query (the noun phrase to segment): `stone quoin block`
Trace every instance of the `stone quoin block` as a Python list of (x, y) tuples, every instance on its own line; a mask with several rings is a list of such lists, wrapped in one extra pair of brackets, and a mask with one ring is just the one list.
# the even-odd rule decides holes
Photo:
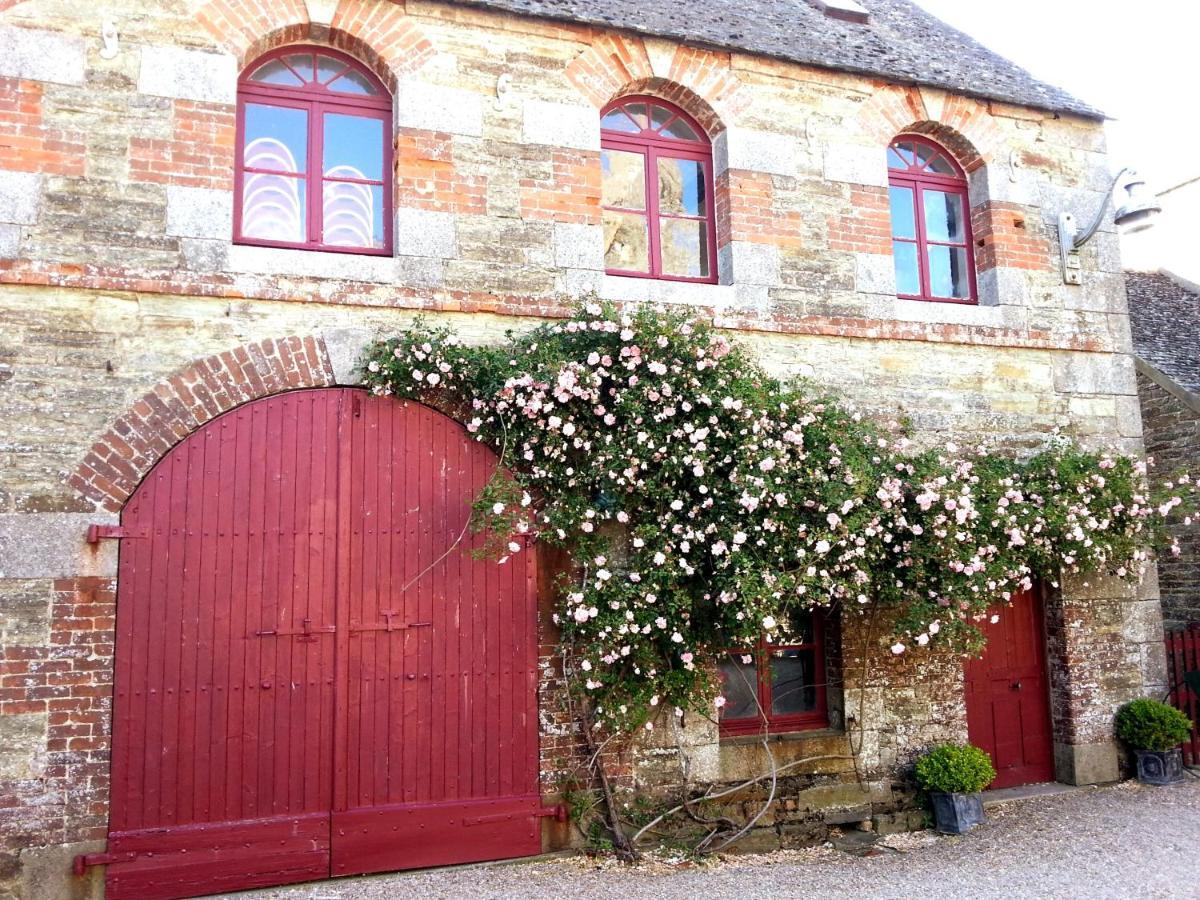
[(82, 37), (46, 30), (0, 25), (0, 76), (61, 84), (82, 84), (85, 72), (85, 45)]
[(715, 176), (727, 170), (736, 169), (793, 177), (800, 173), (798, 144), (802, 139), (790, 134), (783, 134), (738, 127), (730, 127), (717, 136), (713, 143), (713, 162)]
[(830, 143), (825, 148), (823, 158), (823, 176), (827, 181), (884, 187), (888, 185), (888, 174), (885, 148), (878, 145), (863, 145), (843, 143)]
[(456, 215), (452, 213), (406, 207), (399, 207), (395, 213), (395, 245), (397, 254), (404, 256), (417, 256), (447, 259), (457, 256)]
[(107, 512), (90, 513), (38, 513), (34, 514), (0, 513), (0, 578), (48, 578), (79, 575), (106, 576), (115, 574), (117, 562), (117, 541), (106, 540), (90, 545), (84, 541), (89, 524), (116, 524), (116, 518)]
[(16, 224), (34, 224), (37, 219), (42, 195), (43, 175), (31, 172), (0, 171), (0, 222)]
[(600, 150), (600, 130), (598, 116), (594, 108), (587, 106), (570, 105), (539, 100), (526, 100), (522, 105), (522, 142), (526, 144), (542, 144), (584, 150)]
[(725, 257), (728, 261), (729, 280), (735, 283), (743, 284), (776, 285), (780, 278), (780, 260), (778, 248), (770, 245), (740, 241), (731, 241), (725, 249)]
[(892, 296), (896, 295), (895, 264), (891, 257), (878, 254), (857, 253), (855, 257), (855, 290), (861, 293), (885, 294)]
[(221, 240), (229, 240), (233, 233), (233, 194), (226, 190), (175, 185), (168, 185), (166, 189), (167, 201), (167, 234), (174, 236)]
[(165, 46), (146, 46), (141, 49), (141, 61), (137, 86), (140, 93), (186, 100), (215, 103), (232, 103), (236, 100), (237, 60), (231, 55), (227, 54)]
[(474, 137), (481, 136), (483, 129), (483, 99), (480, 94), (459, 88), (449, 87), (408, 79), (400, 84), (395, 94), (395, 123), (396, 127), (418, 129)]
[(20, 250), (21, 236), (21, 227), (16, 225), (0, 223), (0, 258), (5, 259), (17, 258)]
[(554, 248), (555, 264), (565, 268), (578, 269), (604, 270), (603, 226), (566, 223), (555, 223), (554, 228)]

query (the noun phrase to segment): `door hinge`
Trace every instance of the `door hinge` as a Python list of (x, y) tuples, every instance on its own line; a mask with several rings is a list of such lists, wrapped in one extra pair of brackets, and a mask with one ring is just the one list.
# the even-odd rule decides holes
[(554, 818), (555, 821), (561, 823), (568, 821), (568, 810), (565, 803), (560, 803), (553, 806), (543, 807), (534, 813), (535, 817), (544, 818)]
[(103, 539), (145, 539), (149, 537), (149, 528), (128, 528), (116, 525), (92, 524), (87, 527), (86, 542), (94, 545)]
[(86, 873), (86, 869), (93, 866), (134, 861), (139, 855), (135, 852), (114, 853), (104, 852), (103, 853), (81, 854), (74, 857), (72, 869), (76, 876), (82, 876)]

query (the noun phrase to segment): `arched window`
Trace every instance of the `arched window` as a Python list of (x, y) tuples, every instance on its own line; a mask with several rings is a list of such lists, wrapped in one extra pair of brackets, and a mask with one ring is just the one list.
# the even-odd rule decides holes
[(946, 151), (925, 139), (903, 134), (888, 147), (890, 209), (897, 291), (902, 298), (971, 303), (977, 300), (971, 238), (967, 180), (964, 172)]
[(328, 48), (293, 46), (273, 51), (251, 64), (242, 75), (238, 89), (235, 240), (241, 243), (382, 255), (392, 252), (391, 123), (391, 96), (379, 79), (350, 57)]
[(604, 110), (601, 121), (603, 218), (606, 270), (612, 274), (698, 282), (716, 282), (712, 155), (710, 141), (696, 122), (681, 111), (655, 98), (636, 96), (621, 99)]

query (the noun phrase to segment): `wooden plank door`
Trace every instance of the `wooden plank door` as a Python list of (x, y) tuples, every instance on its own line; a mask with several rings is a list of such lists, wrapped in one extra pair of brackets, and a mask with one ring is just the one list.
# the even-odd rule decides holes
[(515, 857), (540, 853), (537, 714), (536, 571), (534, 552), (521, 552), (503, 565), (471, 555), (480, 542), (466, 528), (472, 500), (494, 472), (497, 458), (453, 421), (421, 405), (364, 396), (356, 400), (344, 442), (346, 506), (340, 558), (349, 577), (339, 585), (339, 703), (332, 842), (332, 872), (339, 875)]
[(991, 788), (1001, 788), (1048, 781), (1054, 778), (1053, 747), (1043, 629), (1043, 611), (1039, 591), (1029, 591), (1015, 597), (1011, 607), (998, 608), (999, 621), (982, 626), (987, 642), (982, 658), (969, 660), (965, 666), (967, 718), (969, 741), (990, 753), (998, 775)]
[(121, 522), (134, 536), (122, 540), (119, 560), (109, 852), (119, 860), (107, 866), (108, 897), (166, 898), (300, 881), (328, 876), (329, 812), (332, 803), (334, 652), (338, 420), (347, 392), (311, 390), (251, 403), (206, 424), (173, 449), (146, 478), (127, 504)]

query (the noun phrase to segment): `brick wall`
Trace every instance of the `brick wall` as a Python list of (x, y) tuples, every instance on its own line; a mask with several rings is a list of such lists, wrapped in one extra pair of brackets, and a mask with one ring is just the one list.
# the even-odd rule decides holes
[[(1161, 483), (1181, 471), (1195, 473), (1200, 462), (1200, 411), (1176, 392), (1169, 391), (1140, 371), (1137, 378), (1143, 419), (1146, 451), (1156, 461), (1150, 477)], [(1200, 522), (1187, 527), (1177, 516), (1170, 529), (1181, 545), (1181, 554), (1177, 557), (1168, 555), (1159, 561), (1159, 574), (1164, 617), (1171, 625), (1200, 621)]]

